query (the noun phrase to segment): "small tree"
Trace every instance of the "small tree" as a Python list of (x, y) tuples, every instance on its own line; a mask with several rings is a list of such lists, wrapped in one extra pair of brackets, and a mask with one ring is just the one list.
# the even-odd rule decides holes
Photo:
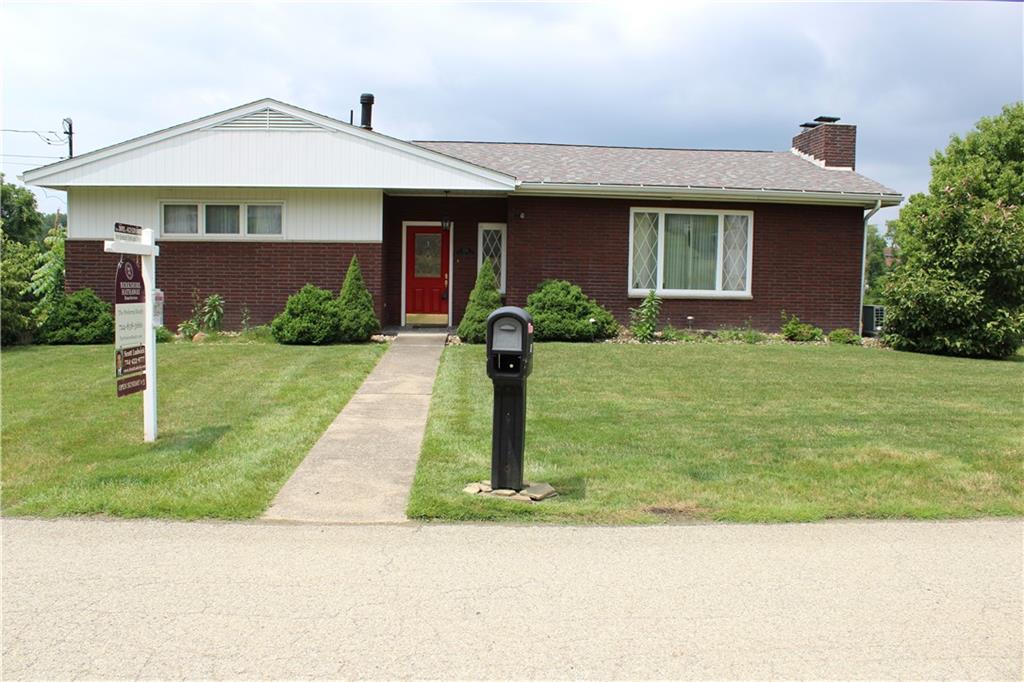
[(484, 343), (486, 339), (486, 321), (489, 314), (502, 305), (501, 297), (492, 265), (490, 259), (485, 259), (479, 271), (474, 288), (471, 293), (465, 312), (457, 330), (457, 334), (465, 343)]
[(39, 266), (32, 275), (30, 290), (37, 300), (33, 311), (40, 325), (44, 325), (50, 312), (64, 295), (65, 277), (65, 241), (66, 235), (65, 228), (57, 222), (44, 239), (45, 250), (42, 254)]
[(3, 297), (0, 301), (0, 344), (5, 345), (29, 342), (35, 329), (34, 317), (32, 311), (35, 303), (30, 291), (30, 279), (39, 262), (39, 252), (36, 243), (21, 243), (8, 238), (6, 234), (0, 233), (0, 293)]
[(885, 297), (887, 305), (884, 329), (887, 341), (897, 349), (962, 356), (1005, 358), (1016, 353), (1024, 337), (1024, 206), (1024, 102), (1004, 107), (1002, 115), (983, 119), (963, 138), (954, 135), (945, 153), (937, 153), (931, 161), (932, 171), (929, 193), (913, 195), (894, 224), (894, 238), (900, 249), (900, 260), (886, 280)]
[(881, 286), (885, 275), (888, 271), (885, 258), (886, 241), (876, 225), (868, 225), (867, 230), (864, 269), (864, 279), (865, 285), (864, 300), (866, 304), (881, 304)]
[(0, 172), (0, 228), (8, 239), (22, 243), (39, 243), (46, 231), (42, 216), (38, 211), (35, 196), (29, 189), (4, 181), (4, 175)]
[(353, 254), (338, 299), (340, 318), (340, 341), (345, 342), (365, 342), (381, 328), (375, 313), (373, 299), (363, 279), (357, 257)]

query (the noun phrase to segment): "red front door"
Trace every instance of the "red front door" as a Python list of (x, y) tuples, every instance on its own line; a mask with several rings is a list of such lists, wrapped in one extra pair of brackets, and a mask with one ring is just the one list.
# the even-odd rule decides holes
[(406, 232), (406, 286), (405, 309), (406, 324), (430, 324), (447, 325), (449, 306), (449, 233), (438, 226), (408, 226)]

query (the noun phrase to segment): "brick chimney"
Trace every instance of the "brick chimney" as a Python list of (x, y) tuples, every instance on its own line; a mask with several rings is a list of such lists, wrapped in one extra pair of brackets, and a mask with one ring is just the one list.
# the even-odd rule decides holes
[(803, 155), (809, 156), (818, 164), (828, 168), (855, 168), (856, 144), (856, 125), (838, 124), (839, 117), (819, 116), (814, 121), (802, 124), (803, 131), (793, 138), (792, 143), (793, 150)]

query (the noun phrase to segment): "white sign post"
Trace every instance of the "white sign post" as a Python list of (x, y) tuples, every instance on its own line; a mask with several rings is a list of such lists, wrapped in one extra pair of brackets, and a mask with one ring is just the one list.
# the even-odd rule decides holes
[(104, 252), (140, 256), (144, 297), (143, 334), (145, 388), (143, 392), (144, 420), (144, 441), (149, 442), (155, 441), (157, 436), (157, 418), (156, 401), (157, 397), (156, 368), (157, 361), (156, 354), (155, 329), (153, 318), (154, 304), (156, 258), (159, 254), (159, 247), (155, 245), (153, 230), (117, 223), (115, 227), (115, 241), (104, 241)]

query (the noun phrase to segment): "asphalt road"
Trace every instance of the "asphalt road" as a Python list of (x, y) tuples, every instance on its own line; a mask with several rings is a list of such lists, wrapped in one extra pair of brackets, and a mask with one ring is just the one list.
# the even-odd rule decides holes
[(634, 528), (395, 525), (336, 526), (85, 520), (4, 520), (2, 524), (3, 679), (126, 678), (778, 678), (960, 678), (1019, 680), (1022, 675), (1024, 522), (1003, 520), (968, 522), (852, 522), (797, 525), (701, 525)]

